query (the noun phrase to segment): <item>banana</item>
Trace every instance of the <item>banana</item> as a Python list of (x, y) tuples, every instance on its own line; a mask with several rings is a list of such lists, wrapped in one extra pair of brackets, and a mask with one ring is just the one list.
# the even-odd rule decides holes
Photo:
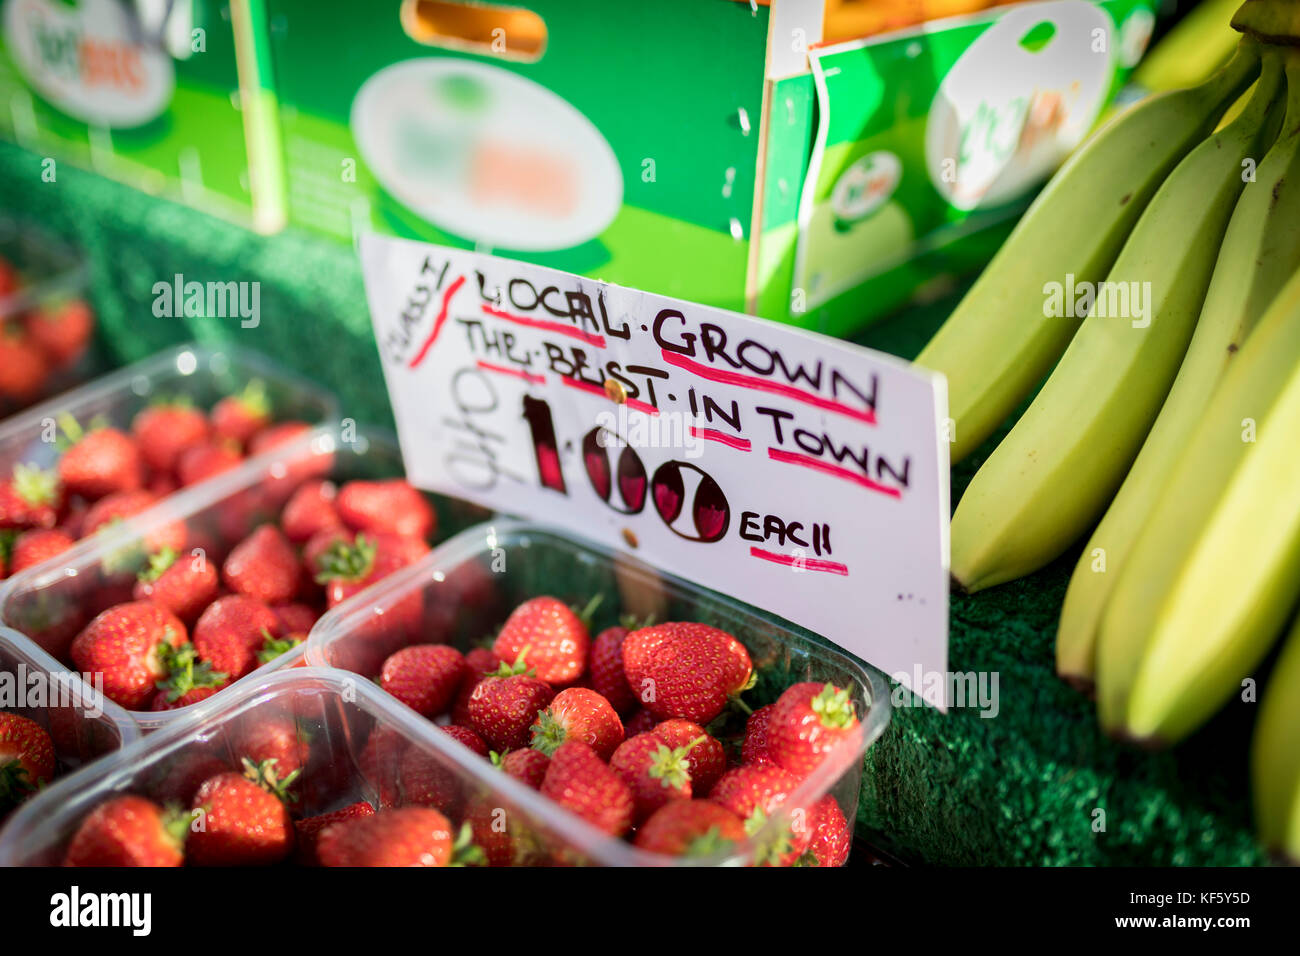
[(985, 440), (1045, 376), (1070, 341), (1079, 320), (1042, 316), (1043, 281), (1072, 274), (1080, 281), (1102, 280), (1132, 227), (1170, 170), (1214, 128), (1220, 115), (1258, 74), (1259, 45), (1247, 38), (1222, 70), (1197, 87), (1150, 97), (1121, 114), (1082, 144), (1042, 191), (985, 270), (915, 362), (947, 375), (951, 416), (956, 424), (950, 448), (953, 461), (959, 460)]
[(1240, 35), (1230, 26), (1230, 19), (1243, 0), (1202, 0), (1186, 14), (1142, 60), (1131, 76), (1132, 83), (1151, 91), (1177, 89), (1201, 82), (1228, 60), (1240, 41)]
[(1221, 241), (1244, 183), (1242, 161), (1262, 155), (1276, 134), (1284, 88), (1280, 55), (1267, 56), (1257, 94), (1238, 122), (1203, 142), (1176, 167), (1145, 210), (1096, 296), (1096, 304), (1028, 410), (976, 474), (959, 503), (951, 525), (951, 574), (969, 592), (1032, 573), (1057, 557), (1095, 522), (1124, 476), (1158, 412), (1186, 350), (1212, 274)]
[(1231, 19), (1231, 26), (1240, 32), (1272, 44), (1283, 45), (1300, 43), (1300, 2), (1296, 0), (1246, 0)]
[(1300, 864), (1300, 619), (1288, 637), (1260, 698), (1259, 712), (1253, 736), (1251, 751), (1252, 791), (1258, 837), (1266, 849), (1289, 861)]
[(1300, 459), (1295, 442), (1300, 430), (1300, 276), (1297, 272), (1269, 308), (1226, 373), (1133, 546), (1101, 620), (1097, 658), (1097, 704), (1102, 725), (1110, 734), (1154, 746), (1176, 743), (1201, 724), (1240, 687), (1280, 631), (1300, 589)]
[(1259, 163), (1254, 182), (1247, 183), (1232, 215), (1197, 325), (1183, 362), (1156, 421), (1120, 489), (1086, 545), (1067, 589), (1056, 641), (1058, 674), (1085, 691), (1092, 683), (1098, 623), (1115, 580), (1142, 525), (1163, 492), (1169, 472), (1210, 401), (1214, 389), (1234, 355), (1265, 310), (1300, 264), (1300, 50), (1287, 53), (1287, 110), (1282, 135)]

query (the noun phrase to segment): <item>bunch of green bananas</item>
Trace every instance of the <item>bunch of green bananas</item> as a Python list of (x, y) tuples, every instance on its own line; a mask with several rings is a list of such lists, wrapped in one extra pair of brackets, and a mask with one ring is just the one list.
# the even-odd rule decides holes
[[(1228, 63), (1201, 85), (1150, 97), (1122, 113), (1083, 144), (1041, 193), (1012, 235), (917, 361), (948, 376), (954, 461), (974, 451), (1042, 383), (1027, 409), (977, 471), (956, 509), (950, 528), (954, 585), (972, 592), (1027, 575), (1047, 565), (1092, 531), (1068, 587), (1057, 638), (1058, 673), (1096, 697), (1100, 722), (1110, 734), (1148, 746), (1166, 746), (1186, 738), (1247, 682), (1284, 629), (1300, 597), (1300, 0), (1249, 0), (1232, 21), (1245, 35)], [(1262, 835), (1273, 847), (1300, 858), (1300, 628), (1263, 696), (1255, 750), (1256, 795)], [(1240, 96), (1240, 112), (1219, 123)]]

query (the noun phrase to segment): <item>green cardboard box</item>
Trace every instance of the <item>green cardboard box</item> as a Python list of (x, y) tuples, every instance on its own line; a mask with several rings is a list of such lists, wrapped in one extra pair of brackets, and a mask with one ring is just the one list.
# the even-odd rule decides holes
[(505, 255), (701, 303), (737, 309), (839, 335), (933, 288), (938, 275), (971, 270), (986, 260), (1031, 192), (1088, 131), (1141, 53), (1152, 29), (1152, 0), (1058, 0), (1002, 8), (863, 41), (821, 45), (822, 0), (777, 0), (771, 5), (720, 0), (612, 4), (598, 0), (512, 0), (508, 3), (377, 0), (361, 15), (344, 0), (265, 0), (266, 20), (253, 22), (258, 49), (269, 48), (280, 117), (290, 223), (347, 240), (362, 228)]
[(284, 221), (278, 130), (265, 62), (259, 64), (252, 19), (264, 19), (259, 0), (175, 0), (0, 0), (0, 135), (54, 162), (43, 167), (44, 174), (57, 176), (57, 162), (65, 160), (153, 193), (161, 194), (266, 232), (280, 228)]

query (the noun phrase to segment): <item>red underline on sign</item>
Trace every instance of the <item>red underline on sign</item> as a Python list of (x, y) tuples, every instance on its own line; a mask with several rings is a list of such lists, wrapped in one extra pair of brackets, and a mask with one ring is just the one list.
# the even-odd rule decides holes
[[(566, 378), (560, 379), (565, 385), (608, 399), (604, 387), (583, 381)], [(632, 398), (627, 398), (624, 403), (630, 408), (644, 413), (651, 416), (659, 416), (659, 409), (652, 405)]]
[(810, 456), (769, 448), (768, 453), (771, 460), (799, 465), (836, 477), (853, 482), (871, 490), (896, 498), (901, 500), (901, 491), (839, 466), (833, 465)]
[(481, 369), (520, 378), (528, 382), (540, 385), (546, 384), (544, 376), (520, 370), (487, 362), (479, 359), (476, 364)]
[(520, 325), (544, 330), (579, 339), (595, 347), (603, 348), (607, 345), (605, 338), (601, 335), (589, 332), (563, 323), (525, 317), (499, 310), (484, 304), (481, 308), (485, 314)]
[(751, 440), (731, 436), (716, 430), (691, 426), (690, 433), (696, 437), (719, 442), (730, 447), (747, 452), (751, 450)]
[(407, 368), (414, 369), (422, 362), (438, 337), (448, 316), (450, 301), (465, 282), (464, 275), (457, 277), (446, 290), (443, 295), (441, 306), (429, 335), (414, 358), (410, 362)]
[(709, 380), (727, 384), (742, 386), (781, 395), (870, 424), (877, 424), (874, 410), (853, 408), (845, 404), (792, 386), (770, 381), (760, 377), (715, 368), (700, 363), (666, 349), (660, 349), (664, 362), (691, 372)]
[(820, 559), (784, 555), (768, 551), (751, 545), (750, 552), (751, 556), (779, 564), (847, 576), (849, 572), (847, 566), (841, 563)]

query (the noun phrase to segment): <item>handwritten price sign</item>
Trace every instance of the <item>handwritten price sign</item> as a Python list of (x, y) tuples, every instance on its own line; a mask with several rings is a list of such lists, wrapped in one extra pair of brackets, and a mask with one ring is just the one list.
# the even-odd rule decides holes
[(924, 677), (946, 672), (948, 487), (946, 444), (939, 435), (947, 404), (942, 380), (893, 357), (785, 326), (509, 260), (369, 234), (360, 243), (370, 309), (408, 473), (414, 483), (509, 513), (538, 518), (627, 551), (661, 568), (774, 612), (827, 637), (931, 698), (947, 683)]

